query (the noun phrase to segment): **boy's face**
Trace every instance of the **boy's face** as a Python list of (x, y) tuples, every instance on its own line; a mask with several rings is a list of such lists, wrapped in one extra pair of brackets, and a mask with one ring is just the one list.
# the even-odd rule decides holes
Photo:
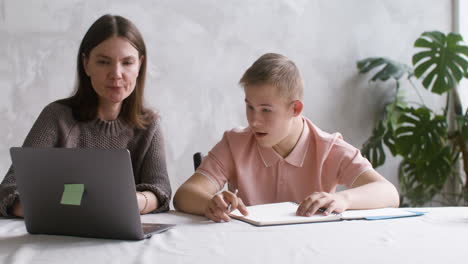
[(293, 101), (289, 102), (287, 99), (280, 96), (275, 86), (268, 84), (259, 84), (257, 85), (249, 85), (244, 88), (245, 92), (246, 114), (249, 125), (253, 132), (259, 144), (264, 147), (273, 147), (286, 141), (292, 130), (294, 114)]

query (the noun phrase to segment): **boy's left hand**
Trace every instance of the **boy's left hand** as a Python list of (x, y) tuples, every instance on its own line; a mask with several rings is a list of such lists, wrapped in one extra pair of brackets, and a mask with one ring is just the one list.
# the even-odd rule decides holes
[(340, 213), (344, 211), (348, 208), (348, 203), (344, 197), (338, 193), (316, 192), (308, 196), (302, 201), (297, 210), (296, 215), (301, 216), (311, 216), (319, 212), (321, 208), (325, 211), (322, 212), (323, 215), (328, 215), (333, 212)]

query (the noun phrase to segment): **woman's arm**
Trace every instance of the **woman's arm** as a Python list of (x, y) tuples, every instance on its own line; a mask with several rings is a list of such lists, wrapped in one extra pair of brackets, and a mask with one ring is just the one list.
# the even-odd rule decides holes
[(145, 192), (137, 192), (137, 198), (139, 210), (140, 214), (146, 214), (153, 211), (159, 207), (158, 202), (158, 200), (156, 196), (153, 192), (147, 191), (143, 191)]
[(158, 120), (155, 120), (156, 124), (154, 124), (154, 133), (147, 149), (146, 153), (140, 153), (137, 155), (144, 155), (142, 165), (136, 178), (136, 186), (137, 192), (141, 192), (137, 196), (141, 213), (152, 213), (168, 211), (171, 197), (171, 188), (167, 172), (164, 143), (164, 140)]
[[(60, 106), (56, 103), (52, 103), (47, 106), (42, 111), (29, 132), (23, 144), (23, 147), (54, 147), (58, 144), (59, 130), (58, 121), (61, 113)], [(19, 199), (19, 195), (16, 186), (16, 180), (13, 166), (12, 165), (0, 185), (0, 216), (15, 216), (22, 217), (22, 208)]]
[(17, 208), (21, 206), (19, 202), (19, 196), (16, 185), (16, 179), (14, 175), (14, 170), (11, 165), (10, 168), (0, 185), (0, 216), (13, 216), (22, 217), (22, 210), (17, 210)]

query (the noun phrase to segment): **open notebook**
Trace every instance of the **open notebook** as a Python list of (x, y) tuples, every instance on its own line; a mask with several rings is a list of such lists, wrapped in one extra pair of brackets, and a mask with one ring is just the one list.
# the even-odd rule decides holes
[(308, 217), (295, 215), (299, 204), (292, 202), (284, 202), (280, 203), (276, 203), (251, 206), (247, 207), (249, 215), (244, 217), (238, 210), (231, 212), (230, 217), (258, 226), (280, 225), (289, 224), (307, 223), (318, 222), (349, 220), (356, 220), (360, 219), (371, 220), (375, 220), (406, 217), (419, 216), (425, 214), (422, 212), (416, 212), (398, 208), (388, 208), (365, 210), (352, 210), (346, 211), (340, 214), (333, 214), (325, 216), (320, 214), (318, 214)]

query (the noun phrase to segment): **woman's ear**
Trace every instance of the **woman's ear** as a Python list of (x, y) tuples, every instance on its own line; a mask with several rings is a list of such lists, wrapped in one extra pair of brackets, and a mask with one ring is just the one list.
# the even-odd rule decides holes
[(83, 52), (82, 55), (82, 62), (84, 70), (87, 76), (89, 77), (88, 69), (88, 65), (89, 59)]
[(140, 70), (141, 65), (142, 65), (145, 58), (143, 54), (141, 57), (140, 55), (139, 68)]
[(145, 58), (143, 54), (141, 57), (140, 55), (138, 69), (138, 73), (137, 77), (138, 77), (140, 72), (141, 66), (142, 65)]
[(294, 111), (293, 113), (295, 117), (300, 115), (302, 113), (303, 109), (303, 104), (301, 100), (295, 100), (293, 103), (293, 111)]

